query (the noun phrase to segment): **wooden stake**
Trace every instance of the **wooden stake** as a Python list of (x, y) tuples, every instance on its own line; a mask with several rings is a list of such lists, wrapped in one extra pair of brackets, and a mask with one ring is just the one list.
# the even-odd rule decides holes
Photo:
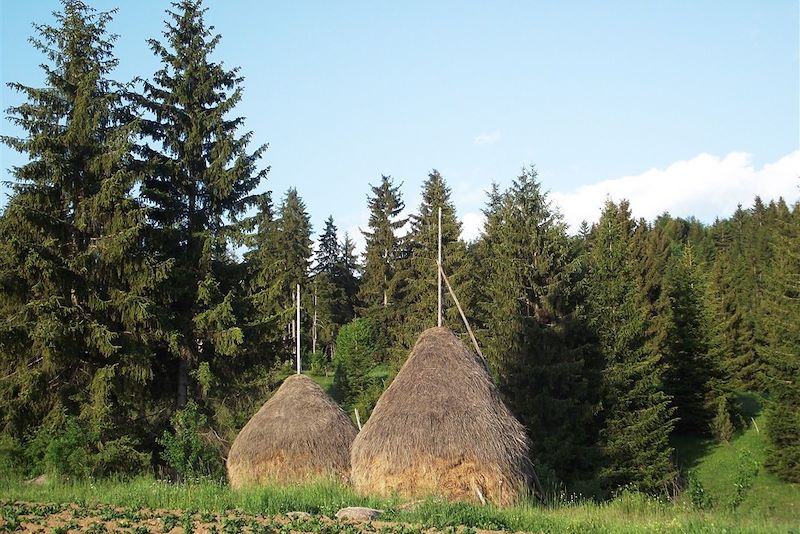
[(301, 374), (301, 365), (300, 342), (300, 284), (297, 284), (296, 289), (296, 356), (297, 374)]
[(313, 318), (312, 341), (312, 354), (316, 353), (317, 331), (317, 291), (316, 280), (315, 278), (314, 291), (314, 311)]
[(357, 425), (360, 432), (362, 428), (362, 426), (360, 420), (359, 413), (357, 409), (357, 407), (354, 411), (356, 419)]
[(437, 326), (442, 327), (442, 251), (442, 210), (440, 206), (438, 209), (438, 249), (437, 272), (438, 288), (437, 292), (438, 298), (438, 310), (437, 314), (438, 322)]
[(439, 271), (441, 276), (444, 280), (451, 295), (456, 305), (469, 334), (478, 355), (485, 359), (478, 345), (477, 341), (469, 324), (458, 299), (443, 270), (440, 265)]

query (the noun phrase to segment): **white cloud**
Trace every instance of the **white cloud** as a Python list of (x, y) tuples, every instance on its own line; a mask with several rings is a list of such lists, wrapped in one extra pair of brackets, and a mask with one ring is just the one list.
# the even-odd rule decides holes
[(790, 203), (800, 198), (800, 149), (757, 170), (753, 165), (751, 153), (733, 152), (722, 158), (705, 153), (688, 160), (676, 162), (663, 169), (654, 168), (637, 175), (611, 179), (580, 187), (571, 192), (553, 192), (550, 197), (560, 209), (571, 229), (575, 231), (582, 220), (592, 222), (598, 219), (605, 199), (609, 197), (613, 200), (629, 199), (634, 216), (651, 220), (668, 210), (671, 215), (684, 217), (693, 215), (705, 222), (713, 222), (714, 218), (729, 216), (739, 204), (750, 206), (756, 194), (766, 201), (782, 196)]
[(479, 146), (492, 145), (498, 142), (501, 136), (498, 130), (493, 131), (488, 133), (483, 133), (474, 138), (473, 145)]
[(461, 238), (469, 242), (477, 239), (480, 235), (483, 229), (484, 221), (484, 216), (482, 212), (468, 212), (463, 215), (462, 220), (462, 227)]

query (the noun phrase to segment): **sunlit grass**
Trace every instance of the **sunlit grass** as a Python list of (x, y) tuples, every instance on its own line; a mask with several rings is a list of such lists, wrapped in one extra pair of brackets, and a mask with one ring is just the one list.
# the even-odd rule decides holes
[(29, 485), (10, 479), (0, 480), (0, 494), (6, 499), (37, 502), (76, 503), (81, 505), (104, 504), (136, 509), (146, 508), (221, 513), (232, 510), (265, 516), (283, 514), (292, 511), (302, 511), (331, 517), (343, 506), (367, 506), (385, 510), (384, 519), (442, 528), (459, 525), (492, 530), (555, 532), (714, 532), (726, 529), (734, 531), (757, 532), (788, 531), (796, 522), (782, 514), (770, 516), (754, 509), (697, 511), (687, 504), (655, 499), (634, 493), (624, 493), (608, 503), (577, 501), (546, 507), (533, 502), (503, 509), (460, 503), (450, 503), (429, 499), (410, 509), (403, 509), (400, 499), (380, 499), (360, 496), (348, 488), (332, 483), (320, 483), (301, 486), (273, 487), (236, 491), (223, 484), (208, 482), (178, 485), (146, 478), (128, 481), (60, 482), (42, 486)]

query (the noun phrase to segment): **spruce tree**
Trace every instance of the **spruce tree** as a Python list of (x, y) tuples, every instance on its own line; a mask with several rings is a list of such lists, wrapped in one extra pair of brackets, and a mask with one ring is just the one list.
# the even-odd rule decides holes
[(249, 248), (244, 257), (246, 286), (244, 303), (247, 319), (245, 331), (248, 348), (253, 355), (262, 359), (266, 356), (277, 357), (283, 347), (285, 315), (283, 307), (285, 303), (283, 296), (284, 288), (281, 284), (282, 264), (280, 258), (281, 253), (278, 227), (271, 198), (271, 194), (268, 192), (258, 196), (255, 215), (248, 221), (252, 228), (245, 242)]
[(765, 342), (757, 347), (768, 369), (767, 382), (769, 394), (766, 433), (768, 441), (767, 458), (765, 464), (769, 470), (785, 481), (800, 484), (800, 204), (796, 204), (792, 215), (777, 230), (773, 246), (773, 261), (769, 269), (765, 285), (767, 289), (764, 322), (767, 328)]
[(366, 249), (364, 255), (364, 266), (358, 296), (361, 305), (360, 314), (364, 317), (370, 319), (377, 332), (376, 338), (390, 345), (389, 337), (390, 328), (397, 311), (396, 294), (394, 285), (397, 281), (395, 274), (397, 260), (401, 256), (400, 240), (396, 232), (406, 224), (406, 219), (399, 217), (405, 205), (401, 199), (400, 186), (394, 184), (390, 176), (382, 175), (380, 185), (371, 186), (372, 195), (368, 197), (368, 205), (370, 212), (367, 230), (362, 232), (366, 240)]
[(38, 35), (30, 40), (46, 57), (44, 87), (38, 88), (10, 82), (9, 87), (23, 94), (27, 101), (8, 110), (10, 119), (25, 132), (21, 138), (4, 136), (1, 141), (27, 156), (28, 162), (14, 169), (12, 195), (0, 221), (0, 368), (4, 378), (0, 387), (0, 403), (3, 429), (18, 438), (31, 437), (40, 431), (61, 432), (72, 426), (83, 443), (74, 445), (75, 454), (85, 454), (84, 474), (102, 475), (112, 470), (137, 470), (147, 463), (147, 457), (134, 450), (147, 427), (148, 390), (153, 378), (151, 343), (163, 337), (153, 299), (171, 262), (156, 263), (140, 248), (144, 237), (145, 210), (130, 193), (139, 179), (131, 159), (131, 139), (137, 127), (124, 96), (127, 89), (108, 78), (118, 63), (113, 54), (113, 40), (106, 30), (113, 14), (96, 12), (78, 0), (64, 0), (62, 12), (54, 13), (56, 26), (35, 25)]
[(741, 251), (742, 234), (739, 230), (741, 226), (741, 221), (746, 216), (742, 210), (737, 210), (732, 220), (718, 221), (712, 229), (712, 238), (715, 243), (714, 261), (710, 268), (709, 281), (712, 297), (710, 305), (714, 319), (714, 330), (711, 342), (711, 349), (725, 373), (731, 376), (732, 385), (737, 389), (748, 391), (759, 391), (763, 389), (764, 378), (763, 365), (756, 353), (753, 311), (741, 297), (743, 282), (743, 272), (747, 271)]
[(712, 396), (712, 387), (714, 380), (719, 378), (720, 374), (710, 354), (708, 314), (704, 300), (706, 292), (702, 273), (696, 259), (691, 245), (686, 245), (681, 253), (673, 256), (667, 265), (662, 296), (662, 309), (669, 314), (670, 326), (664, 349), (666, 368), (665, 379), (665, 390), (672, 398), (677, 419), (676, 430), (686, 433), (707, 433), (718, 402)]
[(278, 262), (276, 274), (280, 307), (282, 311), (284, 328), (286, 333), (283, 352), (287, 358), (293, 355), (295, 350), (296, 292), (297, 285), (301, 285), (301, 339), (304, 344), (303, 349), (310, 348), (309, 338), (310, 326), (308, 311), (311, 309), (313, 297), (308, 282), (312, 253), (311, 224), (305, 205), (294, 188), (289, 188), (278, 210), (277, 226), (276, 230)]
[[(442, 248), (443, 268), (465, 312), (472, 310), (470, 284), (471, 280), (466, 259), (466, 246), (460, 238), (461, 224), (456, 215), (449, 188), (438, 171), (433, 170), (423, 184), (422, 201), (417, 213), (410, 216), (410, 230), (405, 239), (406, 255), (398, 264), (394, 277), (399, 280), (395, 285), (398, 289), (398, 319), (395, 324), (393, 337), (397, 342), (395, 349), (397, 359), (403, 359), (410, 351), (420, 333), (426, 329), (437, 325), (438, 221), (439, 207), (442, 213)], [(455, 331), (466, 334), (465, 327), (454, 302), (443, 282), (443, 324)]]
[(612, 490), (626, 485), (650, 493), (661, 493), (674, 480), (675, 470), (671, 460), (672, 452), (669, 440), (674, 424), (669, 398), (663, 391), (664, 366), (661, 355), (648, 349), (647, 305), (645, 296), (636, 279), (633, 259), (640, 253), (632, 247), (635, 226), (626, 201), (617, 205), (607, 200), (597, 227), (588, 258), (587, 302), (590, 324), (597, 339), (597, 345), (604, 359), (602, 378), (602, 416), (604, 421), (601, 437), (605, 461), (599, 476), (608, 490)]
[(169, 320), (170, 336), (168, 352), (177, 362), (175, 380), (178, 407), (184, 406), (191, 391), (197, 392), (200, 387), (190, 388), (190, 379), (202, 365), (211, 365), (218, 356), (225, 358), (237, 353), (244, 340), (240, 320), (234, 310), (236, 284), (226, 276), (231, 266), (230, 240), (241, 240), (243, 229), (236, 221), (255, 201), (252, 191), (266, 175), (266, 169), (259, 171), (255, 167), (266, 145), (247, 153), (251, 133), (237, 134), (244, 119), (228, 117), (243, 95), (238, 69), (228, 70), (210, 58), (222, 36), (212, 34), (213, 28), (206, 25), (201, 0), (182, 0), (173, 4), (174, 11), (169, 11), (163, 40), (151, 39), (147, 42), (162, 64), (137, 100), (148, 115), (142, 121), (144, 133), (151, 142), (144, 143), (139, 150), (148, 163), (148, 175), (142, 187), (142, 194), (152, 206), (151, 219), (154, 229), (153, 245), (161, 258), (174, 258), (175, 264), (163, 303)]
[(480, 337), (487, 357), (510, 407), (528, 429), (532, 443), (532, 451), (541, 475), (553, 472), (556, 478), (572, 485), (590, 479), (597, 459), (595, 444), (593, 413), (597, 400), (590, 389), (591, 373), (584, 360), (588, 352), (589, 333), (579, 313), (582, 297), (580, 260), (559, 214), (551, 208), (533, 167), (524, 169), (508, 191), (502, 194), (495, 187), (490, 193), (485, 231), (477, 245), (480, 249)]
[(354, 318), (359, 305), (358, 297), (359, 289), (359, 275), (361, 268), (355, 250), (355, 244), (346, 231), (340, 246), (340, 255), (338, 261), (338, 276), (345, 295), (345, 302), (344, 315), (347, 319), (346, 322), (350, 322)]
[(325, 221), (325, 228), (319, 238), (310, 290), (313, 294), (313, 302), (312, 306), (314, 335), (318, 342), (316, 349), (322, 352), (330, 359), (339, 327), (351, 320), (352, 316), (349, 310), (344, 286), (343, 271), (341, 264), (341, 254), (336, 227), (332, 215)]

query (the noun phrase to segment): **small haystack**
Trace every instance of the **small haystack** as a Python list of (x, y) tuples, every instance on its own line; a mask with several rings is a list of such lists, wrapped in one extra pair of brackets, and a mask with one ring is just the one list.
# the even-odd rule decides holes
[(350, 471), (349, 454), (356, 431), (351, 421), (339, 406), (311, 379), (302, 375), (292, 375), (287, 378), (274, 394), (248, 422), (234, 441), (227, 459), (228, 478), (232, 487), (237, 488), (256, 485), (267, 482), (294, 483), (316, 478), (333, 477), (346, 481)]
[(385, 495), (392, 493), (408, 496), (438, 495), (457, 500), (487, 501), (500, 505), (512, 504), (531, 487), (535, 480), (525, 430), (503, 403), (483, 359), (475, 355), (446, 327), (427, 329), (419, 338), (407, 361), (387, 390), (382, 395), (368, 421), (353, 443), (351, 458), (351, 479), (357, 490)]

